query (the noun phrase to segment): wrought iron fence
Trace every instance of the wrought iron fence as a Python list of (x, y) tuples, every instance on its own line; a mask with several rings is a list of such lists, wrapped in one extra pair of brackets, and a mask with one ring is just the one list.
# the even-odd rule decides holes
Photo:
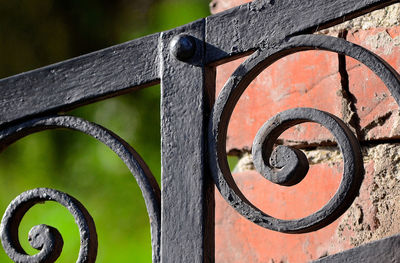
[[(308, 162), (302, 152), (285, 146), (273, 147), (278, 136), (289, 127), (304, 122), (316, 122), (326, 127), (335, 137), (344, 157), (343, 179), (334, 197), (318, 211), (306, 217), (296, 220), (277, 219), (260, 210), (244, 197), (232, 178), (227, 161), (225, 143), (228, 123), (236, 103), (251, 81), (263, 70), (282, 57), (304, 50), (327, 50), (352, 57), (363, 63), (379, 76), (388, 88), (398, 104), (400, 103), (400, 78), (398, 73), (374, 53), (342, 39), (321, 35), (313, 35), (314, 31), (323, 29), (397, 2), (384, 0), (365, 0), (359, 1), (337, 0), (322, 1), (312, 0), (295, 1), (291, 0), (258, 0), (171, 30), (148, 36), (56, 64), (0, 80), (0, 144), (3, 149), (23, 137), (43, 130), (65, 128), (86, 133), (108, 146), (123, 160), (137, 181), (147, 206), (151, 227), (153, 262), (214, 262), (214, 184), (230, 205), (243, 216), (262, 227), (286, 233), (303, 233), (320, 229), (339, 217), (350, 205), (358, 193), (363, 177), (363, 165), (359, 144), (355, 136), (341, 120), (331, 114), (314, 109), (298, 108), (277, 114), (260, 129), (253, 143), (253, 155), (256, 168), (265, 178), (275, 183), (288, 186), (298, 183), (308, 172)], [(128, 143), (106, 128), (79, 118), (62, 114), (74, 108), (150, 86), (161, 82), (162, 180), (160, 187), (140, 156)], [(95, 262), (97, 250), (97, 236), (93, 220), (81, 203), (69, 195), (52, 189), (40, 188), (22, 193), (12, 201), (4, 215), (1, 225), (1, 241), (6, 252), (14, 262), (54, 262), (61, 252), (63, 242), (59, 232), (50, 226), (40, 225), (32, 228), (28, 238), (33, 247), (40, 249), (37, 255), (27, 255), (18, 241), (18, 227), (25, 213), (38, 202), (53, 200), (68, 208), (76, 220), (81, 236), (81, 245), (78, 262)], [(397, 239), (391, 238), (320, 260), (340, 262), (345, 258), (356, 262), (360, 251), (369, 255), (370, 262), (377, 262), (374, 251), (395, 243)], [(215, 67), (246, 54), (251, 56), (234, 71), (215, 101)], [(398, 257), (396, 253), (379, 258), (380, 262)]]

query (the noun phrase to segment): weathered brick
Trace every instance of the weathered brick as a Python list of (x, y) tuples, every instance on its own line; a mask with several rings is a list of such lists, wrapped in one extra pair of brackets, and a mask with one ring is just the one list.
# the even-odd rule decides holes
[[(281, 59), (260, 74), (250, 85), (242, 96), (235, 109), (228, 130), (227, 151), (237, 150), (242, 151), (251, 149), (253, 139), (261, 125), (275, 114), (284, 110), (295, 107), (311, 107), (330, 112), (348, 123), (360, 140), (370, 140), (394, 138), (398, 138), (400, 134), (400, 120), (399, 107), (381, 80), (368, 68), (351, 58), (346, 57), (346, 63), (345, 74), (339, 74), (338, 54), (321, 51), (308, 51), (294, 54)], [(400, 14), (400, 5), (394, 5), (387, 8), (385, 12), (381, 10), (375, 11), (376, 17), (369, 15), (345, 23), (330, 30), (323, 30), (324, 34), (338, 36), (340, 30), (348, 30), (347, 40), (365, 47), (380, 56), (396, 69), (400, 69), (400, 31), (399, 20), (390, 21), (391, 17)], [(313, 125), (304, 124), (288, 131), (281, 137), (286, 143), (299, 145), (323, 143), (327, 141), (333, 141), (331, 135), (325, 130)], [(223, 85), (235, 69), (245, 59), (244, 58), (217, 67), (217, 91), (221, 89)], [(224, 1), (215, 1), (226, 7), (231, 7), (240, 2)], [(348, 78), (348, 87), (342, 87), (341, 78)], [(372, 28), (381, 25), (390, 25), (391, 27)]]
[[(400, 227), (400, 171), (397, 167), (400, 163), (399, 144), (381, 144), (376, 146), (363, 148), (365, 173), (365, 178), (360, 190), (360, 194), (343, 216), (324, 228), (314, 232), (303, 234), (284, 234), (264, 229), (245, 219), (232, 209), (222, 197), (216, 191), (216, 262), (249, 262), (253, 263), (270, 262), (307, 262), (325, 255), (331, 255), (365, 243), (399, 233)], [(281, 219), (293, 219), (306, 216), (320, 209), (334, 194), (338, 187), (342, 174), (342, 160), (339, 150), (334, 146), (305, 151), (311, 165), (309, 173), (302, 182), (295, 186), (290, 187), (276, 186), (265, 179), (254, 170), (251, 165), (241, 164), (234, 175), (235, 181), (248, 200), (266, 213)]]
[[(319, 51), (309, 51), (294, 54), (284, 58), (275, 63), (254, 80), (243, 95), (235, 108), (229, 125), (227, 141), (227, 151), (235, 151), (243, 154), (250, 150), (255, 134), (264, 122), (277, 113), (293, 107), (311, 107), (330, 112), (348, 123), (361, 140), (396, 139), (400, 136), (399, 108), (387, 89), (375, 74), (355, 60), (346, 57), (344, 65), (338, 63), (338, 54)], [(349, 210), (340, 218), (328, 226), (315, 232), (297, 235), (282, 234), (264, 229), (244, 219), (236, 212), (216, 193), (216, 262), (304, 262), (335, 253), (400, 232), (400, 169), (399, 144), (387, 144), (363, 147), (365, 178), (358, 196)], [(330, 134), (316, 125), (302, 125), (284, 133), (281, 137), (287, 143), (303, 146), (307, 143), (319, 146), (314, 150), (305, 150), (311, 164), (309, 172), (304, 181), (293, 187), (280, 187), (270, 183), (256, 172), (249, 160), (245, 166), (241, 163), (233, 175), (236, 182), (247, 198), (262, 210), (276, 217), (289, 219), (303, 217), (322, 207), (336, 191), (341, 179), (342, 161), (338, 152), (329, 147), (325, 148), (319, 145), (332, 139)], [(338, 36), (339, 32), (348, 31), (346, 39), (367, 48), (380, 56), (399, 71), (400, 67), (400, 4), (396, 4), (318, 33)], [(217, 94), (234, 70), (245, 59), (243, 58), (217, 67)], [(231, 0), (215, 0), (210, 4), (212, 12), (218, 12), (249, 1)], [(249, 159), (249, 154), (240, 160)]]
[[(363, 140), (370, 140), (396, 138), (400, 136), (400, 122), (399, 107), (382, 81), (373, 72), (363, 65), (353, 59), (347, 58), (347, 70), (349, 78), (349, 89), (355, 98), (355, 104), (359, 121), (359, 128)], [(400, 70), (400, 26), (396, 26), (391, 28), (380, 28), (365, 30), (350, 30), (348, 36), (347, 40), (365, 47), (381, 57), (397, 70)]]
[[(306, 262), (322, 256), (349, 248), (349, 243), (333, 241), (338, 222), (333, 223), (327, 227), (315, 232), (304, 234), (284, 234), (264, 229), (243, 218), (228, 205), (217, 192), (216, 205), (216, 262), (225, 263), (247, 262), (251, 263), (272, 262)], [(309, 215), (322, 207), (335, 193), (341, 174), (339, 166), (330, 167), (326, 164), (313, 165), (311, 174), (302, 182), (294, 187), (285, 187), (274, 185), (266, 180), (255, 171), (247, 171), (235, 174), (235, 180), (246, 197), (254, 204), (265, 212), (275, 217), (283, 219), (293, 219)], [(315, 184), (324, 187), (319, 188), (314, 186)]]
[[(228, 129), (227, 152), (235, 149), (244, 150), (249, 150), (256, 134), (260, 127), (269, 119), (278, 113), (296, 107), (309, 107), (327, 111), (343, 119), (344, 114), (341, 87), (341, 77), (338, 71), (338, 54), (324, 51), (305, 51), (290, 55), (274, 63), (260, 74), (249, 86), (241, 97), (235, 108)], [(301, 124), (285, 132), (281, 138), (293, 144), (315, 144), (327, 141), (332, 141), (332, 137), (329, 132), (318, 125)], [(217, 85), (218, 91), (243, 59), (217, 67)]]

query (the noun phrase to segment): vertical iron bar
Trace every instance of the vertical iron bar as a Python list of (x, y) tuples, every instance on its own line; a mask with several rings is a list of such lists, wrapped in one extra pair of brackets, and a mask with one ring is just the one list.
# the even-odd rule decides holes
[(204, 57), (204, 18), (185, 27), (175, 29), (161, 34), (160, 42), (161, 72), (161, 119), (162, 141), (162, 196), (161, 263), (190, 262), (213, 262), (214, 254), (214, 199), (211, 180), (206, 179), (206, 137), (207, 127), (206, 123), (210, 109), (206, 88), (206, 70), (203, 65)]

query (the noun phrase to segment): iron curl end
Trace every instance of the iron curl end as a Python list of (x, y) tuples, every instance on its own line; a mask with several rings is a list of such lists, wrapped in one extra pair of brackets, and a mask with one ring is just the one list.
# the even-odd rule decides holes
[(44, 224), (35, 226), (29, 231), (28, 240), (32, 247), (41, 251), (34, 255), (29, 255), (25, 252), (20, 243), (18, 237), (18, 229), (21, 221), (26, 212), (37, 203), (42, 203), (46, 201), (54, 201), (59, 203), (66, 207), (73, 216), (79, 228), (81, 244), (77, 263), (88, 263), (95, 262), (97, 254), (97, 235), (94, 222), (88, 212), (79, 201), (65, 193), (53, 189), (45, 188), (36, 188), (25, 192), (16, 197), (9, 205), (1, 221), (0, 231), (1, 241), (6, 253), (14, 262), (21, 263), (50, 263), (55, 262), (62, 252), (63, 240), (61, 235), (58, 230), (53, 227)]
[[(279, 145), (274, 148), (274, 145), (279, 136), (287, 129), (298, 124), (306, 122), (313, 122), (321, 124), (331, 132), (339, 142), (339, 146), (345, 151), (353, 151), (360, 152), (356, 138), (352, 134), (350, 130), (343, 121), (329, 113), (315, 109), (309, 108), (294, 108), (277, 114), (264, 124), (258, 132), (253, 142), (252, 152), (254, 164), (257, 171), (264, 177), (273, 183), (285, 186), (292, 186), (302, 181), (306, 175), (309, 169), (309, 164), (306, 156), (301, 150), (283, 145)], [(345, 140), (348, 145), (341, 145)]]
[(268, 146), (256, 148), (253, 145), (253, 160), (256, 168), (265, 178), (274, 183), (284, 186), (292, 186), (302, 181), (306, 175), (309, 169), (309, 164), (305, 155), (303, 152), (297, 149), (282, 145), (279, 145), (270, 152), (272, 148), (262, 150)]
[(333, 197), (325, 206), (315, 213), (307, 217), (300, 220), (278, 220), (280, 225), (297, 226), (301, 226), (299, 232), (307, 226), (302, 226), (300, 222), (308, 221), (307, 225), (311, 225), (310, 229), (315, 229), (321, 226), (327, 222), (333, 220), (347, 208), (358, 193), (359, 188), (363, 178), (363, 171), (361, 151), (358, 141), (352, 132), (342, 120), (335, 116), (327, 112), (311, 108), (294, 108), (279, 113), (274, 116), (263, 125), (259, 130), (253, 142), (252, 152), (254, 164), (257, 171), (261, 173), (265, 178), (274, 183), (285, 186), (291, 186), (300, 182), (307, 174), (309, 167), (308, 161), (304, 153), (296, 148), (280, 145), (274, 148), (274, 145), (281, 134), (286, 130), (296, 125), (307, 122), (312, 122), (317, 123), (328, 129), (335, 139), (341, 151), (344, 160), (343, 177), (339, 188)]

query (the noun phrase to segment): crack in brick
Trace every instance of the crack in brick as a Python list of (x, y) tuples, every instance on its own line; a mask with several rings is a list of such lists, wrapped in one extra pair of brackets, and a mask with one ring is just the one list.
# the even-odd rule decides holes
[(391, 117), (392, 113), (391, 111), (390, 111), (385, 114), (375, 119), (363, 128), (361, 131), (362, 136), (366, 136), (370, 130), (371, 131), (373, 128), (384, 125), (387, 120)]
[[(354, 95), (350, 92), (349, 83), (349, 77), (346, 66), (346, 56), (342, 54), (338, 54), (338, 70), (340, 75), (341, 81), (341, 88), (338, 95), (342, 97), (342, 114), (344, 121), (350, 125), (352, 129), (356, 134), (357, 138), (360, 139), (362, 134), (361, 132), (360, 119), (357, 113), (356, 107), (355, 105), (357, 101)], [(347, 30), (344, 30), (339, 33), (338, 37), (346, 40), (348, 32)]]

